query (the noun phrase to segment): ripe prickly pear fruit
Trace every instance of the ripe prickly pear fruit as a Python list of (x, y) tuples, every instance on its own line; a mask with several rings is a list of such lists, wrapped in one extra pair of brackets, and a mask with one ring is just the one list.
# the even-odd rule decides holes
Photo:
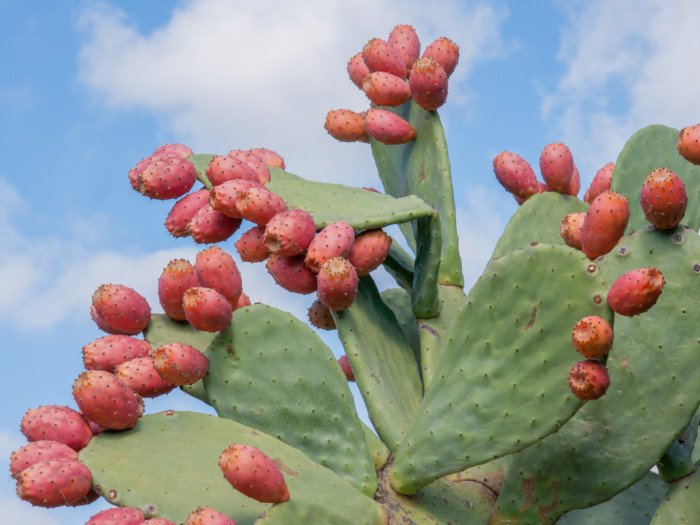
[(38, 462), (24, 470), (17, 476), (17, 493), (20, 498), (34, 505), (48, 508), (74, 504), (87, 496), (92, 487), (92, 475), (87, 466), (77, 459), (53, 459)]
[(10, 472), (12, 477), (15, 478), (24, 470), (38, 462), (52, 460), (78, 460), (78, 456), (77, 452), (66, 444), (50, 440), (37, 440), (29, 443), (12, 453), (10, 463)]
[(193, 287), (186, 291), (183, 297), (183, 306), (187, 320), (192, 326), (198, 330), (213, 332), (218, 332), (223, 330), (229, 326), (233, 310), (230, 302), (219, 292), (211, 288), (199, 287)]
[(135, 191), (139, 191), (139, 183), (138, 178), (141, 173), (146, 166), (155, 158), (151, 155), (142, 159), (128, 172), (128, 176), (130, 184)]
[(188, 146), (178, 143), (169, 143), (161, 146), (156, 149), (152, 154), (152, 156), (169, 156), (181, 158), (185, 159), (193, 154), (192, 150)]
[(362, 82), (365, 76), (369, 74), (370, 72), (365, 62), (361, 51), (349, 58), (347, 65), (347, 71), (351, 80), (358, 88), (362, 89)]
[(368, 274), (382, 264), (388, 255), (392, 240), (390, 236), (380, 229), (366, 231), (357, 236), (350, 252), (348, 259), (357, 272), (358, 278)]
[(199, 507), (189, 515), (183, 525), (237, 525), (232, 519), (210, 507)]
[(354, 302), (357, 292), (357, 288), (359, 280), (356, 270), (349, 261), (340, 257), (336, 257), (328, 260), (320, 268), (317, 279), (317, 295), (320, 301), (333, 311), (341, 311), (346, 309)]
[(608, 190), (601, 194), (592, 201), (583, 223), (581, 234), (582, 251), (592, 260), (611, 251), (623, 235), (629, 219), (629, 208), (627, 198), (621, 194)]
[(584, 195), (584, 201), (590, 204), (596, 197), (605, 191), (610, 190), (612, 177), (615, 165), (612, 163), (607, 163), (597, 171), (589, 187)]
[(277, 463), (256, 447), (238, 444), (233, 444), (225, 449), (219, 459), (219, 465), (227, 481), (237, 490), (249, 497), (261, 502), (270, 503), (278, 503), (288, 501), (290, 496), (286, 483)]
[(681, 221), (684, 215), (687, 203), (687, 196), (685, 184), (673, 171), (667, 168), (657, 168), (650, 173), (642, 186), (640, 200), (641, 206), (647, 220), (658, 229), (671, 229), (676, 227)]
[(247, 307), (245, 306), (250, 306), (251, 304), (250, 298), (244, 293), (242, 293), (237, 304), (234, 308), (234, 311), (240, 308)]
[(411, 92), (408, 84), (405, 79), (396, 76), (385, 72), (376, 71), (366, 76), (362, 83), (362, 89), (373, 104), (383, 106), (398, 106), (409, 100), (411, 96)]
[(264, 163), (270, 167), (278, 167), (285, 170), (285, 163), (283, 157), (276, 152), (272, 150), (265, 148), (260, 148), (254, 148), (250, 150), (250, 153), (261, 159)]
[(151, 356), (136, 358), (118, 365), (114, 372), (117, 377), (123, 381), (135, 392), (142, 397), (153, 398), (167, 393), (175, 388), (175, 384), (162, 379), (155, 367)]
[(140, 509), (127, 507), (122, 507), (120, 508), (114, 508), (105, 510), (98, 513), (91, 517), (89, 521), (84, 525), (143, 525), (145, 521), (145, 517), (143, 513)]
[(355, 381), (354, 373), (348, 359), (346, 355), (342, 355), (337, 361), (343, 373), (348, 381), (353, 382)]
[(221, 242), (229, 238), (237, 231), (241, 224), (241, 219), (228, 217), (227, 215), (213, 209), (211, 205), (208, 203), (197, 211), (187, 227), (195, 242), (201, 244), (211, 244)]
[(78, 452), (88, 444), (93, 434), (88, 422), (82, 414), (66, 406), (54, 405), (45, 405), (27, 411), (21, 420), (21, 431), (29, 441), (51, 440), (64, 444)]
[(150, 346), (148, 342), (128, 336), (120, 335), (109, 335), (97, 339), (88, 344), (83, 347), (83, 362), (86, 369), (91, 370), (101, 370), (113, 372), (115, 367), (119, 364), (135, 358), (148, 356), (150, 352)]
[(318, 300), (315, 300), (309, 308), (308, 311), (308, 317), (311, 324), (317, 328), (325, 330), (332, 330), (336, 328), (335, 323), (329, 308)]
[(411, 69), (409, 77), (409, 83), (411, 95), (415, 102), (423, 108), (427, 110), (436, 110), (446, 102), (448, 94), (448, 77), (442, 66), (435, 60), (429, 57), (424, 57), (416, 61)]
[(207, 168), (206, 175), (212, 185), (216, 187), (224, 182), (232, 180), (245, 180), (259, 182), (258, 178), (254, 170), (248, 164), (237, 158), (226, 155), (227, 156), (214, 156)]
[(347, 258), (355, 242), (355, 235), (353, 227), (345, 221), (339, 221), (328, 225), (321, 230), (313, 239), (308, 247), (305, 260), (306, 265), (315, 272), (318, 272), (322, 264), (332, 257), (342, 257)]
[(178, 343), (171, 343), (159, 347), (155, 351), (152, 358), (154, 368), (163, 380), (175, 385), (190, 385), (196, 382), (206, 375), (209, 363), (207, 357), (202, 354), (197, 348), (186, 344)]
[(134, 427), (143, 413), (143, 401), (126, 383), (113, 374), (103, 371), (87, 371), (80, 374), (73, 385), (73, 396), (81, 411), (85, 416), (105, 429), (116, 430), (124, 430)]
[(303, 254), (315, 236), (316, 228), (312, 215), (303, 210), (293, 209), (279, 213), (272, 218), (265, 227), (264, 242), (270, 253), (286, 257)]
[(362, 56), (367, 67), (370, 72), (380, 71), (390, 73), (401, 78), (405, 78), (407, 74), (408, 70), (403, 58), (392, 46), (382, 39), (373, 38), (363, 47)]
[(278, 285), (287, 290), (295, 293), (304, 294), (308, 294), (316, 291), (317, 285), (317, 281), (316, 274), (305, 265), (303, 256), (287, 257), (276, 255), (272, 255), (268, 258), (266, 266), (268, 271)]
[(337, 140), (344, 142), (369, 142), (369, 137), (365, 130), (365, 122), (366, 112), (360, 113), (345, 109), (328, 111), (324, 127), (329, 134)]
[(665, 285), (665, 278), (659, 269), (652, 267), (635, 269), (624, 274), (615, 280), (607, 294), (608, 303), (612, 310), (622, 316), (635, 316), (646, 311), (656, 303)]
[(590, 360), (583, 360), (574, 364), (569, 373), (569, 385), (571, 390), (579, 399), (587, 401), (597, 399), (605, 395), (610, 383), (609, 376), (606, 367), (602, 364), (596, 361)]
[(422, 56), (424, 58), (428, 57), (431, 58), (441, 65), (448, 77), (452, 74), (458, 64), (459, 56), (459, 46), (451, 40), (445, 37), (439, 37), (427, 46)]
[(408, 71), (420, 55), (420, 42), (416, 30), (412, 25), (401, 24), (394, 27), (390, 33), (387, 42), (403, 60)]
[(574, 164), (571, 152), (565, 144), (561, 143), (547, 144), (541, 152), (539, 163), (542, 176), (550, 191), (555, 191), (564, 194), (568, 191), (574, 170)]
[(226, 155), (239, 159), (248, 165), (255, 173), (260, 183), (265, 185), (270, 179), (270, 173), (268, 165), (257, 156), (248, 150), (233, 149), (226, 154)]
[(166, 315), (172, 319), (178, 321), (184, 321), (186, 320), (184, 311), (182, 307), (182, 297), (187, 289), (201, 285), (200, 281), (194, 266), (188, 261), (184, 259), (172, 259), (163, 270), (158, 280), (158, 293), (159, 301)]
[(604, 319), (598, 316), (587, 316), (577, 322), (572, 332), (572, 342), (577, 351), (585, 357), (589, 359), (598, 359), (606, 355), (612, 347), (614, 336), (613, 330), (609, 323)]
[(269, 252), (264, 242), (265, 227), (259, 226), (255, 226), (242, 234), (238, 241), (234, 244), (241, 259), (246, 262), (261, 262), (268, 258)]
[(560, 233), (565, 243), (574, 249), (581, 250), (581, 236), (583, 224), (586, 216), (586, 212), (574, 213), (566, 214), (563, 219), (560, 228)]
[(166, 218), (165, 223), (166, 228), (173, 237), (184, 237), (190, 235), (188, 225), (197, 212), (209, 202), (209, 191), (205, 189), (201, 189), (185, 196), (176, 202)]
[(210, 195), (210, 203), (213, 209), (222, 213), (232, 218), (240, 218), (242, 217), (236, 205), (236, 199), (241, 192), (254, 187), (263, 187), (257, 180), (253, 181), (238, 179), (234, 179), (222, 183), (211, 190)]
[(91, 309), (91, 316), (101, 329), (111, 334), (135, 335), (146, 329), (150, 322), (151, 310), (147, 300), (131, 288), (122, 285), (104, 284), (97, 288), (93, 295)]
[(535, 194), (539, 193), (540, 187), (533, 170), (529, 163), (522, 157), (514, 153), (508, 151), (504, 151), (494, 158), (493, 163), (494, 172), (498, 181), (505, 189), (516, 197), (525, 200)]
[(195, 269), (200, 282), (203, 287), (211, 288), (217, 291), (227, 299), (231, 306), (236, 305), (239, 297), (242, 292), (242, 279), (240, 273), (234, 260), (230, 255), (220, 248), (215, 246), (199, 252), (196, 257)]
[(156, 157), (147, 164), (143, 168), (137, 179), (138, 185), (138, 191), (144, 195), (153, 199), (166, 200), (180, 197), (188, 192), (193, 186), (197, 179), (196, 168), (189, 160), (175, 157)]
[(581, 185), (580, 180), (580, 174), (578, 169), (576, 165), (574, 164), (572, 176), (566, 189), (564, 194), (568, 195), (577, 196), (580, 190)]
[(368, 136), (382, 143), (391, 145), (398, 144), (405, 144), (415, 139), (416, 135), (416, 130), (404, 119), (388, 110), (378, 109), (369, 109), (365, 117), (365, 130)]
[(700, 164), (700, 124), (686, 127), (680, 130), (677, 145), (678, 151), (685, 159), (694, 164)]
[(236, 198), (236, 206), (240, 214), (243, 218), (252, 222), (260, 226), (265, 226), (269, 220), (277, 214), (287, 210), (287, 206), (282, 198), (263, 187), (258, 188), (250, 188), (239, 193)]

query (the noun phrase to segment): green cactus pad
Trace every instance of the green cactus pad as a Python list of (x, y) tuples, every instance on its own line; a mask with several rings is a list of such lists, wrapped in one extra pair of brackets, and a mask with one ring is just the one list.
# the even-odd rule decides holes
[(271, 168), (271, 181), (267, 183), (267, 188), (282, 197), (290, 208), (300, 208), (312, 214), (317, 227), (321, 228), (333, 222), (344, 221), (359, 230), (378, 228), (419, 218), (434, 215), (434, 210), (414, 194), (401, 198), (343, 185), (310, 181), (277, 168)]
[(412, 289), (414, 277), (414, 262), (413, 257), (409, 254), (399, 245), (395, 239), (392, 239), (392, 243), (387, 257), (383, 263), (383, 265), (387, 272), (395, 279), (396, 283), (410, 294)]
[(657, 266), (663, 273), (667, 282), (654, 308), (636, 317), (615, 316), (615, 343), (606, 363), (611, 383), (606, 396), (587, 404), (556, 433), (519, 454), (510, 471), (516, 473), (508, 478), (497, 503), (493, 524), (518, 522), (551, 523), (568, 510), (590, 507), (607, 500), (643, 477), (688, 424), (700, 403), (700, 369), (697, 313), (699, 308), (697, 290), (700, 285), (700, 237), (692, 230), (680, 228), (670, 232), (641, 230), (622, 239), (617, 249), (604, 257), (600, 263), (606, 275), (612, 280), (633, 268)]
[(661, 479), (667, 483), (673, 482), (686, 476), (695, 471), (695, 463), (692, 459), (692, 455), (698, 432), (698, 425), (700, 422), (700, 410), (693, 417), (688, 425), (683, 431), (675, 440), (657, 463), (657, 466)]
[(389, 459), (390, 453), (387, 447), (369, 427), (363, 423), (363, 429), (368, 447), (372, 456), (375, 470), (379, 471), (386, 463)]
[(422, 387), (418, 368), (413, 353), (392, 310), (384, 304), (374, 282), (370, 276), (361, 277), (355, 303), (345, 311), (333, 313), (339, 336), (354, 372), (357, 384), (367, 406), (369, 415), (379, 435), (390, 450), (394, 451), (411, 423), (422, 396)]
[(440, 311), (440, 304), (438, 288), (439, 274), (441, 263), (441, 238), (439, 216), (435, 216), (422, 218), (417, 221), (416, 235), (417, 247), (417, 254), (414, 269), (414, 278), (411, 293), (412, 310), (417, 318), (427, 319), (437, 317)]
[(596, 315), (610, 319), (610, 312), (604, 298), (608, 288), (599, 268), (579, 252), (568, 247), (537, 244), (491, 261), (469, 294), (465, 306), (456, 314), (437, 373), (418, 411), (415, 423), (399, 446), (391, 474), (392, 486), (400, 493), (411, 494), (435, 479), (522, 449), (558, 429), (582, 405), (567, 386), (570, 367), (581, 358), (571, 344), (571, 329), (583, 316)]
[(197, 172), (197, 177), (207, 189), (211, 189), (212, 185), (207, 176), (206, 177), (206, 172), (211, 161), (216, 155), (214, 154), (196, 154), (188, 156), (188, 160), (194, 165)]
[(700, 517), (700, 477), (697, 472), (672, 484), (664, 501), (659, 507), (654, 515), (650, 525), (692, 525), (697, 524)]
[(575, 197), (554, 192), (546, 192), (532, 196), (520, 206), (510, 220), (495, 247), (492, 258), (504, 256), (533, 242), (555, 245), (565, 245), (560, 233), (560, 226), (565, 215), (571, 213), (586, 212), (589, 205)]
[(208, 399), (219, 415), (257, 428), (301, 450), (320, 464), (332, 470), (367, 494), (373, 494), (376, 489), (376, 478), (372, 460), (347, 382), (331, 351), (307, 325), (286, 312), (261, 304), (234, 311), (230, 327), (219, 335), (208, 349), (209, 371), (203, 380)]
[(417, 364), (420, 367), (421, 356), (420, 351), (420, 342), (417, 321), (412, 311), (410, 296), (403, 288), (394, 288), (392, 289), (383, 290), (380, 294), (383, 301), (394, 313), (405, 337), (412, 349)]
[(496, 498), (499, 493), (505, 480), (506, 473), (515, 455), (507, 455), (486, 463), (472, 467), (457, 473), (449, 475), (443, 478), (452, 481), (474, 481), (482, 484), (491, 490)]
[(627, 231), (633, 231), (649, 224), (644, 215), (640, 203), (641, 187), (651, 171), (660, 167), (665, 167), (674, 171), (685, 182), (688, 199), (688, 205), (682, 222), (697, 231), (700, 226), (700, 166), (695, 166), (680, 156), (677, 150), (678, 130), (673, 128), (661, 125), (651, 125), (636, 132), (627, 142), (618, 157), (612, 177), (612, 189), (626, 196), (629, 202), (630, 216)]
[(309, 524), (381, 524), (383, 519), (380, 507), (331, 471), (320, 466), (298, 450), (260, 431), (229, 420), (199, 413), (168, 411), (142, 417), (134, 429), (121, 432), (105, 432), (93, 438), (87, 447), (80, 452), (80, 458), (92, 471), (95, 486), (99, 486), (105, 499), (117, 505), (139, 507), (150, 516), (161, 516), (181, 524), (197, 506), (210, 506), (234, 519), (238, 525), (252, 525), (260, 514), (271, 508), (269, 504), (258, 503), (235, 490), (226, 482), (218, 465), (218, 457), (229, 444), (236, 443), (255, 446), (279, 463), (292, 496), (289, 502), (272, 506), (277, 514), (286, 517), (286, 523), (301, 523), (300, 515), (304, 516), (303, 522)]

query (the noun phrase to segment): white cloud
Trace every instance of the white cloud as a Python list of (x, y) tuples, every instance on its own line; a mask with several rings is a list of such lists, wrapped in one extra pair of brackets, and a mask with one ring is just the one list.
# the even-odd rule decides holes
[(52, 516), (49, 510), (31, 506), (15, 497), (0, 497), (0, 515), (2, 515), (3, 522), (7, 523), (27, 525), (60, 525), (60, 522)]

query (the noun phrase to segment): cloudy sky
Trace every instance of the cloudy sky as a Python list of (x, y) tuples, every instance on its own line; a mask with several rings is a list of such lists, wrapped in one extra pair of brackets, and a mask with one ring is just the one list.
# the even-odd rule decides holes
[[(169, 237), (162, 224), (171, 204), (143, 199), (130, 188), (126, 175), (129, 168), (163, 142), (184, 142), (200, 152), (225, 152), (232, 148), (269, 147), (284, 155), (289, 170), (311, 179), (339, 182), (355, 186), (379, 186), (367, 145), (337, 143), (322, 130), (325, 114), (331, 108), (366, 109), (367, 101), (347, 78), (344, 64), (372, 37), (384, 38), (397, 23), (413, 23), (424, 43), (444, 34), (461, 45), (461, 61), (451, 80), (449, 102), (440, 110), (450, 147), (459, 216), (460, 243), (468, 283), (476, 279), (516, 203), (495, 183), (490, 162), (504, 148), (517, 152), (535, 164), (546, 143), (565, 141), (570, 147), (581, 172), (584, 190), (599, 166), (614, 160), (626, 139), (640, 127), (656, 122), (678, 127), (700, 122), (700, 70), (695, 65), (700, 52), (700, 4), (693, 0), (482, 1), (332, 0), (303, 2), (215, 0), (24, 2), (0, 1), (0, 53), (4, 58), (0, 86), (0, 227), (0, 324), (5, 380), (0, 383), (0, 461), (5, 472), (8, 454), (23, 442), (17, 428), (25, 409), (45, 404), (71, 404), (70, 387), (81, 368), (81, 346), (101, 335), (88, 318), (90, 294), (102, 282), (118, 282), (138, 289), (155, 304), (156, 278), (171, 257), (195, 257), (196, 245)], [(30, 525), (75, 525), (100, 508), (43, 511), (18, 500), (8, 474), (0, 477), (0, 513), (6, 522)], [(273, 286), (262, 265), (241, 264), (245, 289), (252, 299), (288, 309), (302, 317), (312, 298), (288, 296)], [(149, 410), (202, 407), (175, 392), (147, 406)]]

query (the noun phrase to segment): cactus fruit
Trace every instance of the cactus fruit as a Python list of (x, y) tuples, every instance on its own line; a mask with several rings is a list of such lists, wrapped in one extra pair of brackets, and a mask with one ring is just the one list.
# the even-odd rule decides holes
[(441, 65), (445, 72), (447, 77), (451, 76), (457, 65), (459, 60), (459, 48), (457, 44), (451, 40), (445, 37), (439, 37), (427, 46), (422, 56), (424, 58), (431, 58)]
[(591, 360), (584, 360), (576, 363), (571, 369), (569, 375), (569, 385), (572, 392), (580, 399), (586, 401), (597, 399), (605, 395), (610, 383), (609, 375), (605, 366), (597, 361)]
[(237, 218), (232, 218), (220, 212), (213, 209), (210, 203), (207, 203), (197, 211), (187, 227), (194, 241), (200, 244), (209, 244), (221, 242), (229, 238), (237, 231), (241, 224), (241, 220)]
[(416, 135), (416, 130), (405, 120), (399, 116), (387, 110), (379, 109), (369, 109), (365, 117), (365, 130), (368, 136), (387, 145), (404, 144), (415, 139)]
[(261, 502), (270, 503), (280, 503), (290, 500), (290, 495), (286, 483), (277, 463), (270, 458), (257, 448), (249, 445), (233, 444), (225, 449), (219, 459), (219, 465), (227, 481), (237, 490), (249, 497)]
[(235, 149), (228, 152), (226, 155), (239, 159), (248, 165), (255, 173), (259, 182), (263, 184), (267, 183), (270, 179), (270, 173), (268, 165), (260, 158), (248, 150), (241, 150)]
[(362, 81), (370, 72), (365, 63), (362, 52), (358, 52), (349, 59), (347, 63), (347, 71), (351, 80), (358, 88), (362, 89)]
[(581, 212), (566, 214), (563, 219), (560, 228), (560, 234), (566, 244), (571, 247), (578, 250), (582, 250), (581, 239), (582, 227), (587, 213)]
[(611, 191), (605, 191), (592, 201), (583, 223), (581, 234), (582, 251), (592, 260), (611, 251), (623, 235), (629, 219), (629, 208), (627, 198), (621, 194)]
[(188, 517), (184, 523), (184, 525), (237, 525), (232, 519), (210, 507), (199, 507), (191, 514)]
[(287, 257), (272, 255), (268, 258), (266, 266), (268, 271), (278, 285), (287, 290), (295, 293), (304, 294), (309, 294), (317, 290), (317, 279), (316, 274), (305, 265), (303, 256)]
[(146, 166), (155, 158), (151, 155), (142, 159), (128, 172), (128, 176), (131, 187), (136, 191), (139, 191), (139, 185), (138, 178), (141, 173)]
[(526, 199), (539, 192), (540, 188), (533, 169), (527, 161), (517, 154), (507, 151), (503, 151), (493, 159), (493, 168), (497, 179), (503, 187), (517, 198)]
[(158, 293), (159, 301), (165, 314), (172, 319), (178, 321), (185, 321), (186, 319), (182, 304), (182, 298), (186, 290), (200, 285), (200, 280), (194, 266), (188, 261), (184, 259), (172, 259), (163, 270), (158, 280)]
[(76, 451), (83, 449), (89, 442), (93, 436), (92, 430), (84, 416), (78, 412), (66, 406), (56, 405), (45, 405), (27, 411), (21, 420), (21, 431), (29, 441), (51, 440), (64, 444)]
[(308, 267), (315, 272), (318, 272), (322, 264), (329, 259), (333, 257), (348, 257), (355, 241), (355, 235), (353, 227), (345, 221), (338, 221), (328, 225), (319, 232), (313, 239), (309, 245), (306, 254), (305, 262)]
[(178, 198), (187, 193), (193, 186), (197, 179), (197, 173), (195, 167), (189, 160), (175, 157), (156, 157), (144, 166), (137, 179), (139, 192), (148, 197), (155, 199), (164, 200)]
[(177, 525), (176, 523), (166, 518), (153, 518), (143, 521), (143, 525)]
[(636, 316), (646, 311), (656, 303), (662, 292), (666, 280), (660, 270), (654, 267), (635, 269), (620, 276), (613, 283), (607, 295), (608, 303), (611, 309), (620, 315), (627, 316)]
[(388, 43), (403, 60), (408, 71), (418, 58), (420, 54), (420, 43), (419, 38), (414, 27), (406, 24), (401, 24), (394, 27), (391, 31), (387, 40)]
[(181, 158), (186, 158), (192, 155), (192, 150), (188, 146), (178, 143), (169, 143), (158, 147), (154, 151), (151, 156), (169, 156)]
[(610, 350), (612, 346), (614, 337), (613, 330), (609, 323), (604, 319), (598, 316), (586, 316), (576, 323), (572, 332), (572, 341), (576, 350), (585, 357), (589, 359), (598, 359), (604, 357)]
[(550, 191), (554, 191), (565, 194), (569, 188), (574, 171), (574, 164), (571, 152), (565, 144), (559, 143), (547, 144), (542, 150), (539, 161), (542, 176)]
[(264, 242), (265, 227), (260, 226), (256, 226), (243, 233), (239, 239), (235, 244), (236, 249), (242, 261), (249, 262), (260, 262), (266, 260), (270, 254), (267, 247)]
[(612, 177), (615, 166), (613, 163), (607, 163), (597, 171), (591, 183), (584, 196), (584, 201), (590, 204), (596, 197), (605, 191), (610, 190), (611, 188)]
[(348, 359), (345, 354), (338, 359), (338, 363), (344, 375), (349, 382), (354, 382), (355, 378), (354, 373)]
[(680, 223), (685, 213), (688, 198), (685, 185), (675, 172), (667, 168), (656, 168), (649, 174), (641, 188), (640, 204), (647, 220), (659, 229), (673, 229)]
[(78, 454), (74, 449), (63, 443), (50, 440), (38, 440), (29, 443), (12, 453), (10, 461), (10, 472), (12, 477), (15, 478), (24, 470), (38, 462), (52, 460), (78, 460)]
[(411, 92), (408, 84), (405, 79), (396, 76), (386, 72), (376, 71), (366, 76), (362, 83), (362, 89), (368, 98), (373, 104), (383, 106), (398, 106), (408, 101), (411, 97)]
[(326, 261), (319, 270), (317, 281), (317, 294), (320, 301), (333, 311), (341, 311), (347, 309), (354, 301), (357, 294), (357, 290), (359, 279), (356, 270), (350, 262), (340, 257), (335, 257)]
[(227, 252), (216, 246), (200, 251), (196, 256), (195, 270), (202, 287), (214, 289), (226, 298), (232, 307), (237, 304), (239, 296), (242, 292), (242, 277), (234, 260)]
[(244, 293), (241, 293), (241, 297), (240, 295), (237, 305), (234, 307), (234, 311), (239, 308), (242, 308), (246, 306), (250, 306), (251, 304), (250, 298)]
[(114, 374), (131, 388), (135, 392), (142, 397), (153, 398), (167, 393), (175, 388), (175, 384), (168, 381), (163, 380), (157, 371), (154, 365), (153, 359), (149, 356), (136, 358), (122, 363), (115, 368)]
[(315, 300), (309, 308), (307, 313), (310, 323), (317, 328), (325, 330), (334, 330), (336, 326), (329, 308), (318, 300)]
[(264, 238), (265, 245), (270, 253), (286, 257), (290, 257), (303, 254), (315, 236), (316, 228), (312, 215), (304, 210), (294, 209), (278, 213), (266, 224)]
[(211, 288), (201, 287), (194, 287), (187, 290), (183, 296), (183, 307), (187, 321), (198, 330), (209, 332), (219, 332), (229, 326), (233, 310), (231, 304), (227, 298), (218, 291)]
[(244, 180), (259, 183), (258, 177), (255, 171), (247, 164), (241, 160), (231, 156), (226, 155), (224, 156), (214, 156), (206, 170), (206, 176), (214, 187), (218, 186), (226, 181), (235, 180)]
[(184, 237), (190, 235), (188, 225), (198, 211), (209, 202), (209, 191), (205, 189), (201, 189), (185, 196), (176, 202), (166, 218), (165, 223), (166, 228), (173, 237)]
[(578, 169), (576, 165), (574, 164), (572, 176), (569, 182), (569, 184), (564, 192), (564, 194), (575, 196), (577, 196), (580, 190), (581, 185), (580, 180), (580, 174)]
[(390, 45), (382, 39), (374, 38), (369, 41), (363, 48), (362, 53), (363, 59), (370, 73), (378, 71), (390, 73), (401, 78), (405, 78), (408, 71), (406, 64), (400, 54)]
[(680, 155), (690, 162), (697, 165), (700, 164), (700, 124), (689, 126), (680, 130), (677, 144), (677, 148)]
[(153, 354), (153, 364), (155, 369), (163, 380), (176, 385), (190, 385), (201, 379), (206, 373), (208, 369), (208, 359), (196, 348), (190, 345), (179, 343), (171, 343), (158, 347)]
[(39, 462), (24, 470), (17, 476), (17, 493), (20, 498), (37, 506), (50, 508), (65, 505), (71, 505), (86, 497), (92, 487), (92, 476), (90, 470), (80, 461), (76, 459), (53, 459)]
[(285, 168), (285, 163), (284, 159), (281, 155), (274, 151), (266, 148), (261, 147), (259, 148), (254, 148), (250, 150), (250, 153), (261, 159), (265, 164), (271, 167), (277, 167), (283, 169)]
[(150, 321), (151, 309), (146, 299), (131, 288), (122, 285), (104, 284), (97, 288), (92, 297), (91, 314), (96, 323), (103, 330), (111, 334), (134, 335), (140, 333), (147, 327)]
[(232, 218), (242, 218), (241, 214), (236, 205), (236, 200), (239, 194), (247, 189), (262, 186), (257, 180), (253, 181), (240, 179), (234, 179), (222, 183), (211, 190), (210, 195), (210, 204), (214, 210), (218, 211)]
[(141, 509), (126, 507), (121, 508), (117, 508), (109, 509), (99, 512), (90, 518), (88, 522), (84, 525), (143, 525), (145, 521), (145, 517)]
[(436, 110), (446, 102), (448, 94), (448, 76), (442, 66), (434, 58), (424, 57), (416, 61), (411, 69), (409, 79), (410, 92), (412, 97), (418, 105), (427, 110)]
[(126, 383), (113, 374), (103, 371), (87, 371), (80, 374), (73, 385), (73, 396), (81, 411), (85, 416), (105, 429), (118, 430), (133, 428), (143, 413), (143, 401)]
[(348, 259), (356, 271), (358, 278), (367, 275), (382, 264), (388, 255), (392, 242), (392, 238), (379, 228), (375, 230), (368, 230), (357, 236), (349, 254)]
[(283, 199), (262, 186), (261, 188), (250, 188), (239, 193), (236, 197), (236, 206), (242, 218), (252, 222), (260, 226), (265, 226), (269, 220), (277, 214), (287, 210), (287, 206)]
[(87, 344), (83, 348), (83, 364), (87, 370), (103, 370), (109, 372), (113, 372), (115, 367), (119, 364), (135, 358), (148, 356), (150, 352), (150, 346), (148, 342), (130, 336), (118, 335), (108, 335), (99, 338)]
[(329, 134), (337, 140), (344, 142), (369, 142), (369, 137), (365, 129), (365, 122), (366, 112), (358, 113), (351, 110), (344, 109), (330, 110), (327, 114), (324, 127)]

